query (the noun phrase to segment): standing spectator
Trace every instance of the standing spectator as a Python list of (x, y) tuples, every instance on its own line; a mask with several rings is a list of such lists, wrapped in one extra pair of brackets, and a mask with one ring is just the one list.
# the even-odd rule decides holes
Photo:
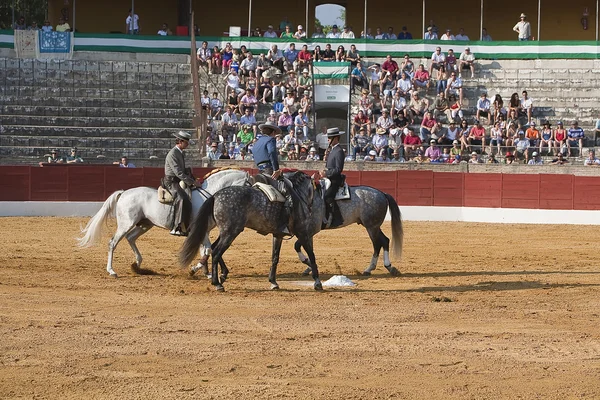
[(578, 126), (578, 121), (574, 120), (571, 125), (571, 127), (568, 131), (568, 141), (567, 139), (568, 152), (569, 158), (571, 155), (571, 147), (578, 147), (578, 154), (580, 158), (582, 154), (583, 142), (585, 134), (582, 128)]
[[(138, 14), (132, 14), (132, 9), (129, 9), (128, 13), (128, 17), (126, 19), (126, 33), (128, 34), (135, 35), (139, 34), (140, 30), (139, 18)], [(56, 30), (58, 31), (58, 26)], [(63, 18), (63, 22), (64, 24), (64, 20)]]
[(471, 71), (471, 78), (474, 78), (475, 70), (475, 57), (473, 53), (471, 52), (469, 47), (466, 47), (463, 53), (462, 52), (459, 58), (459, 75), (460, 75), (463, 69), (470, 69)]
[(27, 25), (26, 27), (25, 19), (22, 15), (15, 23), (14, 26), (14, 30), (27, 30)]
[(490, 126), (492, 122), (490, 110), (491, 105), (486, 92), (482, 92), (477, 102), (477, 108), (476, 119), (480, 121), (482, 117), (486, 117)]
[(389, 53), (386, 57), (386, 62), (385, 60), (381, 66), (382, 70), (382, 71), (390, 73), (393, 79), (396, 79), (396, 76), (399, 70), (399, 67), (396, 61), (392, 59), (392, 57)]
[(341, 34), (338, 30), (338, 27), (335, 23), (332, 27), (332, 29), (326, 36), (326, 38), (330, 38), (339, 39)]
[(302, 25), (298, 25), (297, 27), (297, 31), (294, 33), (293, 37), (298, 40), (307, 38), (306, 37), (306, 30), (305, 32)]
[(596, 158), (595, 156), (595, 152), (594, 150), (590, 150), (588, 156), (584, 162), (584, 165), (587, 166), (600, 166), (600, 159)]
[(66, 163), (69, 164), (78, 163), (82, 163), (84, 162), (82, 158), (77, 154), (77, 150), (76, 148), (72, 148), (69, 156), (66, 157)]
[(207, 66), (209, 76), (211, 74), (213, 69), (212, 66), (211, 52), (208, 48), (208, 41), (203, 41), (200, 48), (198, 48), (197, 53), (197, 60), (199, 66)]
[(463, 28), (460, 28), (459, 31), (458, 35), (455, 36), (455, 40), (464, 41), (468, 41), (470, 40), (468, 36), (465, 33)]
[(288, 39), (292, 39), (294, 37), (294, 33), (291, 31), (291, 27), (290, 25), (286, 25), (285, 28), (280, 35), (280, 38)]
[(489, 34), (486, 28), (482, 28), (481, 41), (491, 41), (493, 40), (491, 36)]
[(122, 156), (120, 161), (116, 161), (112, 163), (119, 166), (119, 168), (135, 168), (135, 166), (134, 164), (129, 162), (128, 158), (126, 156)]
[(434, 32), (432, 26), (428, 26), (427, 29), (427, 30), (424, 35), (424, 40), (438, 40), (438, 36), (437, 32)]
[(71, 28), (69, 24), (65, 21), (65, 19), (61, 17), (59, 20), (59, 24), (56, 26), (55, 31), (58, 32), (71, 32)]
[(273, 26), (272, 25), (268, 25), (267, 31), (264, 32), (263, 37), (268, 38), (275, 38), (277, 37), (277, 33), (273, 30)]
[(523, 115), (527, 117), (528, 124), (531, 124), (532, 112), (533, 106), (532, 108), (533, 103), (532, 99), (528, 97), (528, 93), (525, 89), (522, 93), (522, 98), (520, 99), (518, 111), (520, 115)]
[(340, 37), (340, 38), (345, 39), (353, 39), (355, 38), (355, 34), (354, 33), (350, 28), (349, 26), (344, 26), (343, 28), (343, 32), (341, 32)]
[(321, 26), (317, 26), (316, 29), (315, 33), (312, 34), (312, 38), (325, 38), (325, 34), (324, 34)]
[(51, 32), (53, 31), (53, 27), (51, 25), (49, 20), (45, 20), (44, 24), (41, 29), (44, 32)]
[(449, 28), (447, 28), (445, 33), (441, 36), (440, 40), (448, 41), (452, 41), (456, 40), (455, 36), (453, 34), (452, 36), (451, 29)]
[(517, 32), (518, 34), (518, 40), (521, 41), (529, 41), (531, 37), (531, 27), (530, 23), (526, 20), (526, 15), (522, 12), (520, 16), (520, 21), (513, 27), (513, 31)]
[(406, 26), (403, 26), (400, 33), (398, 34), (397, 39), (400, 40), (412, 40), (413, 38), (412, 34), (408, 31)]

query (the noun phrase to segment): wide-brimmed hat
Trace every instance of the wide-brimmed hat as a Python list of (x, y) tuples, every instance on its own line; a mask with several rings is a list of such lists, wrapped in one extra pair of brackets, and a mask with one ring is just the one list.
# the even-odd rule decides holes
[(374, 150), (370, 150), (369, 153), (370, 156), (376, 156), (377, 154), (378, 153)]
[(173, 135), (177, 138), (177, 139), (189, 141), (191, 138), (191, 134), (188, 132), (183, 131), (179, 131)]
[(275, 134), (280, 134), (281, 132), (281, 130), (277, 125), (270, 121), (267, 122), (259, 125), (259, 129), (262, 131), (265, 129), (271, 129), (271, 131), (277, 133)]
[(311, 147), (309, 150), (309, 152), (316, 152), (316, 148), (315, 147)]
[(330, 138), (331, 138), (343, 135), (345, 133), (338, 130), (340, 129), (336, 127), (334, 128), (329, 128), (327, 131), (327, 137)]
[(302, 73), (309, 73), (309, 70), (306, 68), (305, 67), (302, 71)]
[(520, 14), (520, 18), (526, 18), (526, 14), (522, 13)]

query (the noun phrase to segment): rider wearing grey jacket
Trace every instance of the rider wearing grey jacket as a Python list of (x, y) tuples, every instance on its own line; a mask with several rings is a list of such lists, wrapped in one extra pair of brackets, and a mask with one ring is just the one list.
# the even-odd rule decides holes
[(191, 134), (183, 131), (179, 131), (174, 135), (177, 139), (175, 147), (170, 150), (165, 159), (165, 184), (170, 190), (174, 197), (175, 214), (173, 228), (170, 233), (179, 236), (186, 236), (192, 207), (191, 200), (187, 193), (181, 186), (180, 182), (184, 182), (187, 187), (195, 186), (195, 180), (185, 165), (184, 149), (188, 147)]

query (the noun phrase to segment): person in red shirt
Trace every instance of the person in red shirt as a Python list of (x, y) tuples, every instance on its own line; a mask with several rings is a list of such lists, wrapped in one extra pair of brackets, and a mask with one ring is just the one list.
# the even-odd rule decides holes
[(477, 120), (474, 125), (471, 129), (467, 140), (469, 145), (469, 151), (474, 151), (473, 146), (481, 146), (481, 150), (482, 154), (486, 145), (486, 131), (481, 122)]
[(309, 65), (312, 59), (312, 55), (308, 50), (308, 48), (306, 44), (302, 46), (302, 50), (298, 53), (297, 58), (297, 70), (301, 72), (304, 68), (308, 68)]
[(427, 92), (430, 86), (430, 77), (429, 73), (425, 68), (423, 64), (420, 64), (417, 70), (414, 75), (413, 82), (415, 88), (423, 87), (427, 88), (426, 89)]
[(426, 111), (422, 120), (421, 126), (420, 129), (420, 139), (423, 141), (427, 140), (431, 135), (432, 134), (431, 132), (432, 128), (436, 125), (436, 119), (432, 117), (432, 115), (430, 111)]
[(362, 128), (366, 128), (366, 132), (370, 132), (370, 121), (368, 117), (363, 111), (364, 110), (359, 110), (353, 121), (353, 134), (356, 135), (358, 131)]
[(415, 133), (412, 129), (405, 128), (405, 132), (408, 131), (408, 134), (405, 136), (403, 144), (404, 144), (405, 157), (407, 161), (411, 155), (421, 148), (422, 151), (422, 142), (420, 138)]
[(386, 72), (390, 73), (393, 79), (397, 79), (397, 72), (399, 71), (399, 67), (396, 61), (393, 60), (391, 55), (387, 55), (385, 60), (381, 66), (381, 69)]

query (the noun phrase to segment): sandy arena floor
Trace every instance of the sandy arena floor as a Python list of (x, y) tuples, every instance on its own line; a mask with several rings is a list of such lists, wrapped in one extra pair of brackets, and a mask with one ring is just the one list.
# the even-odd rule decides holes
[(1, 218), (0, 266), (0, 399), (247, 399), (251, 398), (402, 399), (559, 399), (600, 398), (600, 274), (598, 229), (594, 226), (514, 226), (450, 223), (405, 223), (406, 236), (403, 261), (394, 263), (403, 275), (393, 279), (380, 264), (371, 279), (358, 276), (370, 260), (371, 246), (366, 233), (360, 226), (322, 233), (316, 238), (317, 257), (323, 280), (341, 272), (359, 284), (355, 288), (327, 289), (321, 293), (301, 284), (303, 265), (298, 263), (290, 242), (284, 244), (279, 272), (280, 291), (270, 291), (267, 279), (271, 240), (247, 230), (225, 256), (231, 271), (225, 293), (216, 293), (205, 278), (193, 280), (176, 265), (176, 254), (183, 240), (156, 228), (138, 241), (146, 264), (159, 275), (137, 276), (128, 269), (134, 257), (126, 241), (119, 244), (114, 267), (121, 277), (115, 280), (106, 274), (106, 241), (91, 249), (76, 249), (74, 239), (85, 218)]

